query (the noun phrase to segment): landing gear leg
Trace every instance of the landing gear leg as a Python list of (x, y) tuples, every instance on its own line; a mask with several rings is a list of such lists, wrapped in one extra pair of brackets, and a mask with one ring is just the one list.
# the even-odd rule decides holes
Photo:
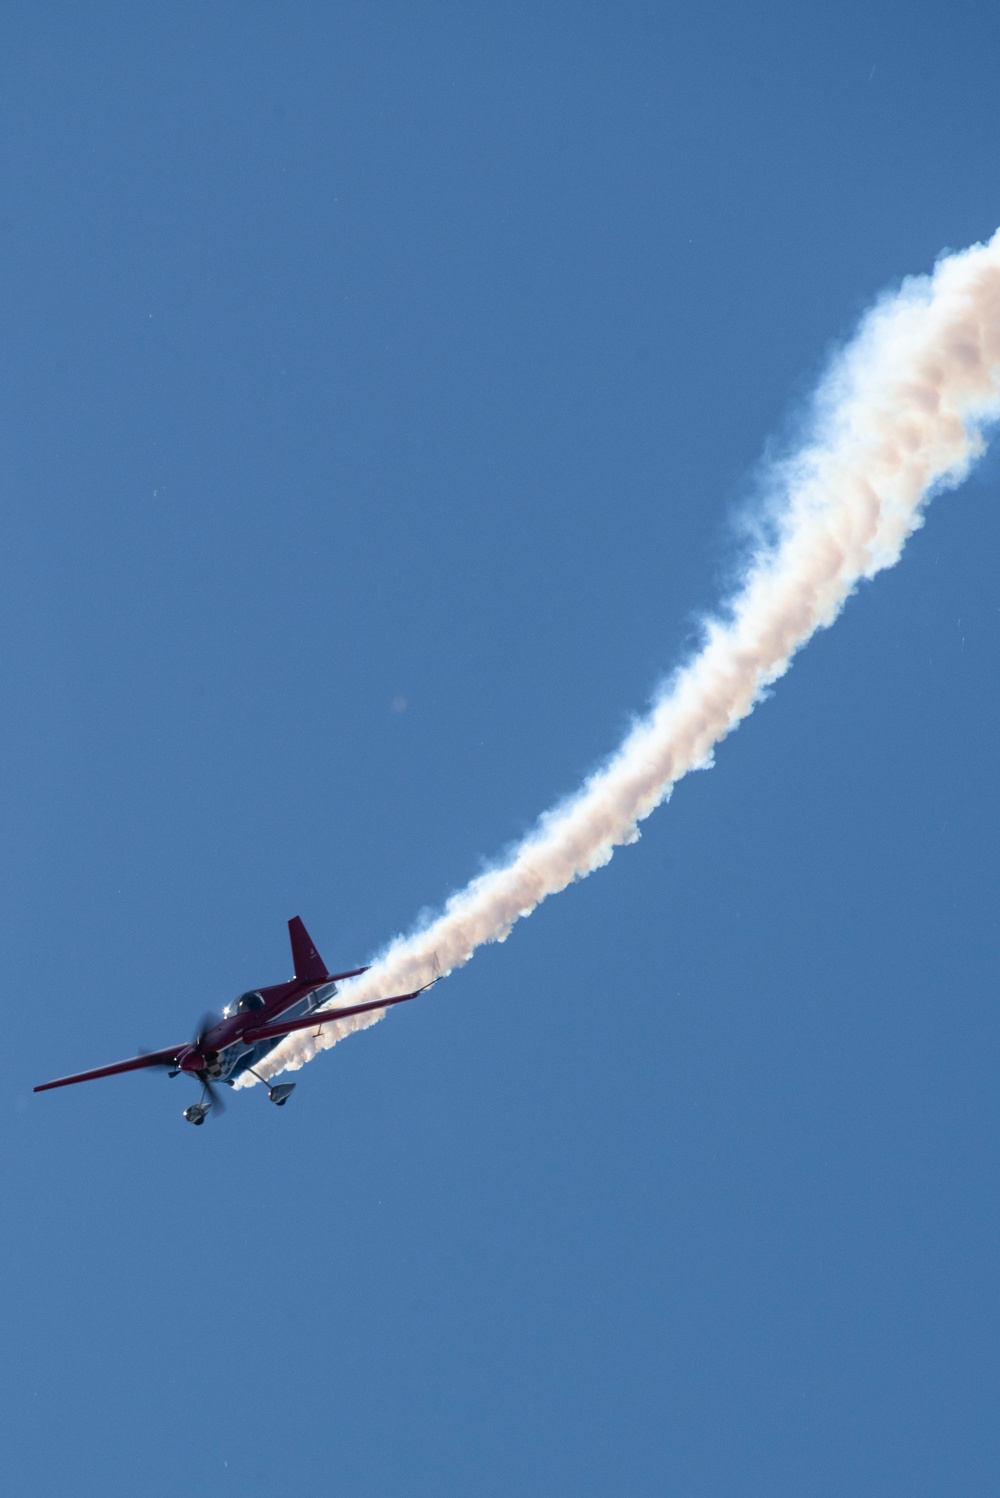
[(252, 1068), (247, 1068), (267, 1089), (269, 1100), (279, 1106), (283, 1106), (295, 1089), (296, 1084), (292, 1083), (278, 1084), (272, 1086)]

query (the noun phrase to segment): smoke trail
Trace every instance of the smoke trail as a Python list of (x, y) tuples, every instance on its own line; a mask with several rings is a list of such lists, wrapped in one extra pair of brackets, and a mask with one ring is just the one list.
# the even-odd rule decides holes
[[(547, 813), (506, 859), (450, 898), (441, 914), (411, 936), (396, 939), (367, 974), (351, 985), (349, 1004), (407, 991), (465, 963), (482, 943), (505, 939), (513, 924), (546, 898), (609, 861), (615, 847), (637, 839), (637, 825), (668, 797), (678, 778), (711, 762), (713, 748), (747, 715), (817, 629), (831, 625), (859, 581), (895, 564), (934, 492), (957, 485), (985, 447), (981, 428), (1000, 417), (1000, 229), (990, 242), (941, 259), (931, 276), (912, 279), (878, 301), (824, 378), (813, 401), (810, 436), (797, 452), (771, 470), (770, 534), (746, 563), (741, 588), (716, 617), (705, 622), (702, 646), (670, 679), (606, 765), (590, 776), (579, 791)], [(285, 1039), (259, 1069), (267, 1075), (297, 1067), (382, 1014), (377, 1012)]]

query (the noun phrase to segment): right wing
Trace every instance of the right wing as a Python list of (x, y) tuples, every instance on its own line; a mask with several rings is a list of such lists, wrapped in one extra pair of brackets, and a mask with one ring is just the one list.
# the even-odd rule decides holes
[(310, 1015), (284, 1021), (278, 1020), (271, 1024), (244, 1032), (243, 1040), (251, 1043), (283, 1036), (298, 1030), (315, 1028), (329, 1022), (348, 1018), (358, 1014), (384, 1009), (396, 1004), (414, 999), (426, 990), (422, 988), (403, 995), (371, 1001), (361, 1004), (335, 1009), (324, 1009), (315, 1011)]
[(35, 1087), (33, 1091), (38, 1092), (115, 1074), (172, 1063), (187, 1049), (187, 1044), (169, 1049), (150, 1053), (104, 1067), (60, 1078)]

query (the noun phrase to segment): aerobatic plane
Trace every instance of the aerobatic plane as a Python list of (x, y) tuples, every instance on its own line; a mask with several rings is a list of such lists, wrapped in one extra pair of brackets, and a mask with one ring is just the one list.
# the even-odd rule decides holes
[[(221, 1017), (207, 1016), (191, 1041), (89, 1071), (63, 1077), (35, 1087), (35, 1093), (111, 1075), (148, 1068), (164, 1068), (171, 1077), (186, 1073), (202, 1085), (201, 1099), (184, 1110), (184, 1119), (195, 1125), (203, 1124), (210, 1111), (222, 1112), (222, 1100), (214, 1083), (232, 1084), (246, 1071), (260, 1078), (254, 1069), (285, 1035), (301, 1029), (316, 1029), (332, 1021), (382, 1009), (413, 999), (432, 985), (411, 992), (336, 1009), (320, 1009), (336, 995), (338, 982), (365, 973), (364, 967), (336, 974), (329, 973), (302, 921), (296, 916), (288, 922), (295, 977), (289, 981), (243, 993), (225, 1008)], [(268, 1098), (278, 1106), (285, 1105), (296, 1084), (282, 1083), (268, 1086)]]

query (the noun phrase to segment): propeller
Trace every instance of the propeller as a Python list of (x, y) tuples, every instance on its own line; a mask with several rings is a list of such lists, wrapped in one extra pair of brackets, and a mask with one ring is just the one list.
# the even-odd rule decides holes
[[(225, 1112), (225, 1106), (220, 1093), (203, 1072), (195, 1074), (204, 1087), (203, 1098), (207, 1096), (212, 1112), (220, 1116)], [(206, 1036), (219, 1022), (218, 1016), (211, 1012), (205, 1012), (196, 1028), (193, 1040), (194, 1047), (200, 1054)]]
[(223, 1102), (221, 1092), (205, 1077), (200, 1078), (203, 1084), (205, 1094), (209, 1100), (212, 1112), (220, 1116), (225, 1112), (225, 1106)]
[[(192, 1040), (192, 1044), (195, 1050), (200, 1052), (204, 1041), (207, 1035), (218, 1022), (217, 1016), (206, 1010), (196, 1028)], [(171, 1077), (178, 1075), (180, 1068), (178, 1062), (166, 1061), (154, 1062), (151, 1069), (165, 1069)], [(152, 1047), (140, 1047), (137, 1052), (138, 1057), (151, 1054)]]
[(211, 1012), (205, 1012), (196, 1028), (192, 1043), (199, 1052), (207, 1035), (219, 1022), (218, 1017)]
[[(190, 1046), (182, 1046), (173, 1060), (151, 1062), (151, 1068), (166, 1070), (172, 1078), (184, 1071), (202, 1084), (202, 1090), (200, 1101), (184, 1112), (190, 1122), (201, 1123), (210, 1111), (221, 1116), (225, 1111), (225, 1105), (221, 1094), (206, 1074), (205, 1070), (206, 1056), (213, 1053), (206, 1053), (203, 1048), (208, 1035), (219, 1022), (218, 1017), (210, 1012), (205, 1012), (196, 1028)], [(139, 1050), (138, 1056), (150, 1054), (148, 1050)]]

